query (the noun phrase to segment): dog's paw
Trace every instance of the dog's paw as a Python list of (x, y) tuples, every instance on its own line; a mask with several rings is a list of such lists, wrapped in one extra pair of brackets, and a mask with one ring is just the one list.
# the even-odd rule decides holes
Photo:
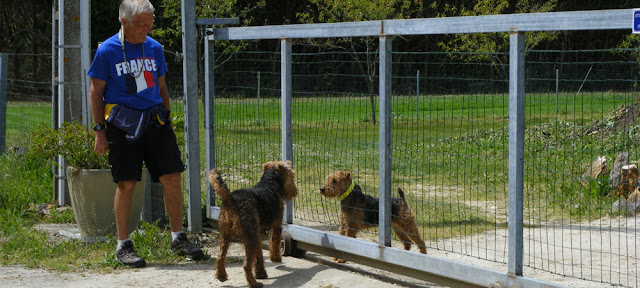
[(334, 261), (338, 263), (345, 263), (348, 261), (338, 258), (334, 258)]
[(270, 256), (270, 261), (273, 262), (278, 262), (278, 263), (282, 262), (282, 258), (279, 254), (278, 256)]
[(256, 272), (256, 279), (267, 279), (268, 277), (267, 273), (265, 272), (267, 271), (260, 271)]
[(227, 275), (226, 273), (218, 273), (217, 272), (216, 277), (219, 281), (224, 282), (228, 280)]

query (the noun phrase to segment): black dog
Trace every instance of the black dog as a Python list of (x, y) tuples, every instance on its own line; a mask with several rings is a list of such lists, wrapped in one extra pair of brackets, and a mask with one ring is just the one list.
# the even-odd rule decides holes
[[(264, 164), (262, 177), (256, 185), (250, 188), (239, 189), (231, 193), (216, 169), (212, 169), (209, 174), (209, 180), (222, 202), (219, 218), (220, 234), (222, 239), (220, 245), (220, 252), (216, 265), (216, 277), (223, 282), (227, 280), (227, 274), (225, 268), (226, 253), (234, 235), (239, 237), (245, 248), (245, 258), (243, 266), (249, 287), (263, 287), (262, 283), (256, 281), (256, 278), (264, 280), (268, 277), (264, 267), (264, 261), (260, 245), (261, 243), (260, 236), (262, 231), (271, 229), (271, 237), (269, 246), (271, 262), (281, 262), (280, 247), (282, 236), (282, 222), (284, 206), (284, 202), (289, 201), (299, 193), (294, 181), (294, 173), (290, 161), (274, 161)], [(255, 279), (251, 271), (255, 269)]]

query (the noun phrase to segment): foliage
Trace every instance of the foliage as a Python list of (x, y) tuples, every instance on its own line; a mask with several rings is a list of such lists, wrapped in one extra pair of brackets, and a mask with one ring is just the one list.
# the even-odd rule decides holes
[[(7, 214), (0, 217), (0, 236), (4, 239), (0, 244), (0, 265), (21, 265), (28, 268), (44, 268), (59, 271), (79, 271), (94, 270), (110, 272), (119, 269), (129, 269), (115, 260), (115, 239), (110, 236), (106, 242), (90, 243), (85, 243), (78, 239), (64, 239), (64, 241), (55, 241), (47, 233), (34, 229), (31, 223), (27, 223), (19, 215)], [(136, 244), (137, 252), (150, 263), (172, 264), (184, 261), (182, 257), (171, 252), (169, 245), (171, 237), (170, 233), (159, 228), (156, 223), (152, 224), (142, 223), (144, 233), (136, 231), (130, 236)]]
[[(640, 67), (640, 50), (636, 49), (640, 46), (640, 34), (630, 34), (620, 43), (619, 48), (624, 48), (633, 49), (631, 53), (633, 54), (637, 63), (638, 67)], [(634, 80), (634, 88), (638, 90), (638, 77), (636, 76)]]
[(0, 191), (0, 212), (5, 210), (10, 213), (21, 214), (32, 203), (41, 203), (51, 201), (53, 188), (52, 181), (52, 162), (46, 159), (35, 158), (28, 155), (21, 155), (13, 151), (8, 151), (0, 157)]
[[(349, 1), (315, 0), (309, 0), (310, 9), (297, 13), (296, 17), (302, 23), (324, 23), (353, 22), (375, 20), (411, 18), (421, 14), (423, 2), (399, 0), (385, 0), (371, 1), (367, 0)], [(361, 37), (357, 38), (337, 38), (315, 39), (303, 39), (304, 43), (322, 51), (341, 50), (351, 52), (365, 52), (367, 56), (363, 62), (358, 53), (349, 53), (357, 61), (360, 73), (367, 76), (369, 89), (369, 93), (376, 93), (378, 77), (377, 65), (378, 59), (375, 53), (373, 58), (369, 52), (378, 51), (379, 39), (370, 37)], [(376, 124), (375, 106), (371, 98), (371, 112), (370, 119), (372, 124)]]
[[(237, 3), (237, 0), (198, 0), (196, 3), (196, 14), (198, 19), (219, 18), (241, 18), (241, 26), (249, 26), (254, 25), (255, 15), (260, 14), (265, 5), (265, 0), (252, 1), (244, 5)], [(151, 32), (151, 36), (155, 38), (165, 45), (165, 50), (182, 51), (182, 28), (181, 1), (167, 0), (162, 0), (159, 5), (160, 15), (156, 12), (159, 23), (155, 24)], [(237, 51), (247, 46), (246, 42), (216, 41), (214, 51), (230, 52)]]
[[(2, 78), (9, 79), (8, 96), (9, 101), (16, 98), (23, 99), (27, 95), (36, 95), (50, 91), (47, 86), (29, 84), (29, 85), (12, 86), (13, 79), (18, 79), (24, 81), (38, 81), (42, 79), (51, 79), (50, 62), (43, 59), (40, 53), (51, 54), (51, 1), (31, 0), (3, 0), (0, 5), (0, 49), (0, 53), (9, 53), (9, 60), (8, 77), (2, 74)], [(17, 94), (11, 94), (13, 90)]]
[(94, 137), (93, 132), (89, 132), (85, 126), (76, 122), (64, 122), (62, 127), (55, 130), (41, 125), (35, 131), (32, 135), (32, 146), (29, 152), (34, 157), (41, 157), (47, 159), (51, 159), (59, 154), (64, 157), (68, 165), (78, 168), (87, 169), (109, 169), (108, 159), (106, 154), (99, 154), (94, 151)]
[[(480, 0), (475, 3), (472, 9), (468, 9), (464, 6), (457, 6), (446, 3), (439, 5), (434, 1), (431, 8), (437, 11), (443, 11), (437, 14), (437, 17), (468, 16), (493, 15), (512, 13), (527, 13), (552, 12), (556, 8), (557, 0), (550, 0), (538, 1), (532, 0), (522, 1), (518, 1), (515, 6), (511, 6), (510, 1), (504, 0)], [(494, 52), (503, 52), (508, 51), (509, 43), (509, 33), (475, 33), (471, 34), (455, 34), (448, 40), (437, 43), (443, 52), (477, 52), (476, 57), (480, 59), (484, 59), (489, 58), (491, 54), (484, 54)], [(529, 50), (533, 48), (543, 41), (549, 41), (554, 39), (559, 35), (555, 32), (532, 32), (527, 34), (525, 41), (526, 45), (525, 49)], [(493, 57), (493, 60), (500, 61), (499, 57)]]
[[(107, 242), (99, 243), (84, 243), (80, 240), (68, 239), (52, 239), (53, 236), (34, 228), (35, 223), (69, 223), (74, 221), (72, 209), (58, 211), (57, 205), (35, 205), (35, 203), (51, 203), (52, 179), (52, 161), (47, 158), (38, 158), (41, 154), (28, 151), (23, 155), (11, 150), (0, 156), (0, 217), (0, 265), (21, 265), (28, 268), (44, 268), (59, 271), (78, 271), (95, 270), (107, 272), (119, 269), (128, 269), (115, 260), (115, 239), (109, 238)], [(131, 235), (140, 254), (152, 263), (177, 263), (185, 259), (170, 252), (170, 233), (158, 227), (157, 223), (152, 224), (142, 223), (144, 233), (136, 232)], [(40, 149), (41, 143), (32, 138), (32, 149)], [(48, 213), (39, 213), (37, 206), (47, 206)], [(44, 134), (43, 127), (38, 127), (32, 134)], [(84, 134), (86, 130), (79, 130), (80, 125), (75, 125), (78, 133)]]
[(141, 230), (145, 232), (143, 233), (139, 230), (135, 231), (131, 234), (131, 238), (136, 244), (136, 250), (140, 256), (146, 259), (162, 259), (162, 262), (167, 263), (177, 263), (182, 259), (178, 257), (170, 250), (171, 234), (159, 227), (158, 222), (154, 223), (141, 222)]
[(117, 33), (120, 27), (120, 23), (118, 18), (119, 6), (122, 1), (120, 0), (91, 0), (91, 22), (99, 25), (91, 25), (91, 48), (96, 49), (98, 43), (107, 39)]
[(348, 1), (309, 0), (309, 7), (313, 8), (297, 14), (297, 17), (304, 23), (328, 23), (377, 20), (390, 19), (399, 19), (408, 18), (417, 15), (418, 12), (422, 10), (422, 3), (418, 2), (402, 0), (384, 0), (372, 1), (368, 0)]
[[(196, 0), (196, 18), (217, 18), (240, 17), (242, 26), (273, 25), (299, 23), (310, 23), (388, 19), (444, 17), (471, 15), (482, 15), (553, 11), (567, 11), (636, 8), (635, 2), (624, 0), (598, 1), (593, 0), (582, 1), (532, 0), (520, 1), (490, 0), (432, 1), (398, 0), (368, 0), (346, 1), (313, 0), (293, 1), (277, 1), (255, 0), (248, 1), (226, 0)], [(0, 53), (50, 53), (52, 1), (30, 0), (4, 0), (0, 14), (0, 26), (7, 28), (0, 30)], [(168, 51), (182, 51), (181, 34), (181, 1), (169, 0), (150, 0), (156, 8), (156, 18), (151, 35), (159, 38)], [(97, 43), (116, 33), (119, 26), (117, 18), (120, 0), (91, 0), (91, 22), (92, 48)], [(597, 31), (598, 34), (576, 33), (563, 33), (557, 36), (566, 38), (556, 42), (551, 49), (568, 49), (576, 47), (559, 47), (569, 42), (591, 48), (592, 39), (604, 40), (603, 47), (609, 47), (617, 45), (628, 35), (627, 31), (617, 32), (613, 36), (612, 31)], [(243, 45), (239, 40), (234, 43), (216, 43), (217, 52), (227, 49), (236, 49)], [(43, 60), (27, 64), (23, 61), (14, 65), (36, 65), (29, 68), (31, 72), (37, 70), (47, 74), (49, 69), (35, 69)], [(497, 36), (479, 34), (474, 36), (489, 38), (481, 45), (487, 49)], [(550, 38), (534, 36), (527, 39), (532, 42)], [(410, 47), (420, 46), (415, 43), (408, 43)], [(438, 47), (427, 46), (427, 50)], [(471, 43), (467, 48), (474, 48)], [(570, 37), (574, 40), (566, 41)], [(427, 40), (426, 45), (431, 45)]]

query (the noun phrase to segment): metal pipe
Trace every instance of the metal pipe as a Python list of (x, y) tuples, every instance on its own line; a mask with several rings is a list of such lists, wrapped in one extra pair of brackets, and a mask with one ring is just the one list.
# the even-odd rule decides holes
[[(208, 172), (215, 167), (215, 131), (214, 127), (215, 121), (215, 111), (214, 107), (215, 93), (214, 68), (215, 66), (214, 41), (204, 40), (204, 55), (205, 59), (204, 63), (205, 83), (204, 90), (205, 111), (204, 118), (205, 124), (206, 168)], [(207, 207), (215, 205), (215, 192), (213, 189), (206, 176), (206, 201)], [(207, 209), (207, 217), (211, 218), (212, 216), (209, 209)]]
[(80, 53), (81, 57), (81, 72), (80, 78), (82, 90), (82, 111), (81, 120), (88, 130), (92, 122), (90, 106), (88, 99), (90, 83), (89, 77), (86, 75), (91, 63), (90, 54), (90, 49), (91, 45), (90, 40), (90, 28), (91, 30), (90, 11), (91, 1), (80, 1), (80, 29), (81, 49)]
[(52, 109), (51, 113), (52, 117), (51, 121), (52, 125), (51, 128), (57, 127), (56, 120), (56, 109), (55, 105), (56, 101), (55, 99), (56, 93), (55, 94), (56, 82), (56, 60), (57, 62), (56, 51), (56, 18), (57, 18), (56, 11), (57, 0), (54, 0), (52, 6), (52, 26), (51, 33), (52, 31), (51, 37), (52, 41), (51, 42), (51, 52), (52, 56), (51, 69), (51, 99)]
[(6, 148), (6, 111), (8, 96), (7, 98), (8, 88), (8, 54), (4, 53), (0, 53), (0, 155), (3, 154)]
[(256, 119), (259, 125), (260, 119), (260, 102), (261, 84), (261, 75), (259, 70), (257, 73), (257, 103), (256, 107), (257, 117)]
[[(292, 40), (284, 38), (279, 41), (281, 41), (281, 122), (282, 160), (293, 160), (292, 146)], [(284, 219), (283, 218), (284, 223), (293, 223), (293, 210), (292, 201), (290, 201), (285, 204)]]
[(196, 233), (202, 231), (201, 192), (200, 169), (199, 128), (198, 78), (197, 37), (195, 0), (181, 0), (182, 28), (183, 33), (182, 42), (182, 46), (184, 54), (183, 65), (183, 92), (185, 103), (185, 136), (187, 160), (186, 182), (187, 184), (187, 214), (189, 229), (190, 232)]
[(633, 9), (612, 9), (610, 10), (575, 11), (546, 13), (531, 13), (454, 17), (407, 19), (380, 20), (352, 22), (307, 24), (275, 25), (244, 27), (226, 27), (213, 29), (212, 34), (208, 36), (210, 40), (246, 40), (292, 38), (328, 38), (378, 36), (382, 33), (381, 27), (384, 22), (384, 32), (387, 36), (396, 35), (418, 35), (497, 32), (508, 32), (516, 28), (519, 32), (538, 31), (559, 31), (594, 30), (628, 29), (632, 28)]
[(512, 275), (521, 276), (523, 272), (523, 177), (524, 138), (525, 86), (524, 51), (525, 53), (525, 37), (523, 32), (514, 31), (510, 32), (509, 87), (509, 156), (508, 165), (509, 169), (508, 178), (508, 201), (509, 205), (508, 214), (508, 273)]
[(392, 61), (391, 57), (392, 49), (392, 38), (389, 36), (381, 35), (379, 39), (379, 101), (379, 182), (379, 241), (380, 245), (391, 246), (391, 160), (392, 162), (391, 154), (392, 150), (391, 143), (391, 123), (392, 73)]
[[(65, 27), (64, 22), (64, 0), (59, 0), (58, 13), (58, 74), (58, 128), (61, 128), (63, 123), (65, 122), (65, 111), (64, 107), (65, 103), (64, 99), (65, 95), (64, 91), (65, 87), (64, 58), (65, 60), (64, 35), (65, 35), (64, 31)], [(58, 156), (58, 177), (57, 181), (58, 191), (58, 205), (63, 206), (67, 203), (66, 194), (66, 168), (65, 170), (66, 162), (62, 156)]]
[(416, 75), (416, 119), (419, 119), (419, 94), (420, 76), (420, 70), (417, 70)]
[(558, 86), (560, 79), (560, 71), (559, 73), (557, 68), (556, 70), (556, 114), (558, 114)]

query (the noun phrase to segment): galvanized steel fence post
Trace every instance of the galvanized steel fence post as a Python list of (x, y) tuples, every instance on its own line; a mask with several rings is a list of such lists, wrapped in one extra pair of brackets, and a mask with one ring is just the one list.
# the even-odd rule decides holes
[[(281, 38), (281, 43), (281, 130), (282, 160), (289, 160), (293, 161), (292, 130), (292, 48), (292, 39)], [(292, 201), (288, 201), (285, 205), (284, 217), (283, 221), (289, 224), (293, 223)]]
[(508, 235), (508, 273), (512, 275), (522, 276), (523, 268), (523, 164), (524, 144), (525, 80), (524, 61), (525, 39), (523, 32), (513, 31), (510, 33), (509, 86), (509, 150), (508, 203)]
[(387, 247), (391, 246), (391, 171), (391, 128), (392, 124), (391, 120), (392, 76), (392, 60), (391, 56), (392, 50), (392, 38), (383, 34), (379, 39), (379, 101), (379, 194), (379, 244)]
[[(208, 41), (204, 41), (205, 73), (205, 91), (204, 98), (205, 103), (204, 112), (205, 110), (204, 118), (205, 124), (206, 166), (205, 174), (215, 167), (215, 144), (214, 140), (215, 134), (214, 126), (215, 112), (214, 108), (215, 90), (214, 72), (215, 63), (213, 42)], [(206, 176), (206, 201), (207, 207), (213, 206), (215, 203), (215, 192), (208, 180)], [(211, 209), (206, 209), (207, 213), (206, 217), (212, 217)]]
[(0, 156), (4, 153), (6, 146), (6, 107), (7, 99), (8, 65), (8, 54), (0, 53)]
[(197, 68), (190, 67), (198, 67), (197, 50), (197, 41), (195, 0), (184, 0), (181, 7), (182, 17), (182, 45), (184, 54), (183, 65), (183, 88), (185, 104), (185, 133), (187, 162), (186, 181), (187, 185), (188, 219), (189, 231), (194, 232), (200, 232), (202, 228), (201, 197), (199, 133), (198, 73)]

